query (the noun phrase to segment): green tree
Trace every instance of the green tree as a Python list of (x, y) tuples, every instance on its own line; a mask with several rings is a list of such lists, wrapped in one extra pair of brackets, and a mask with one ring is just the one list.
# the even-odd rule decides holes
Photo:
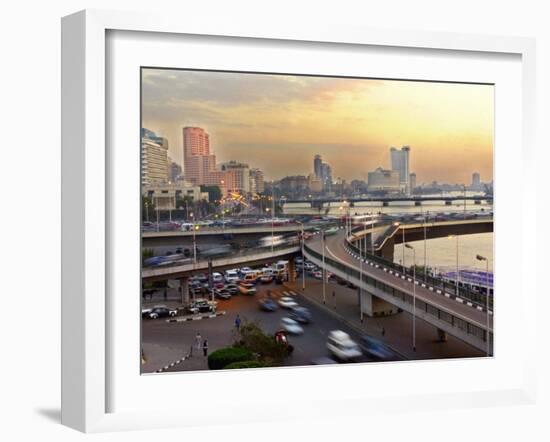
[(241, 326), (238, 333), (236, 345), (238, 345), (249, 350), (253, 353), (257, 355), (260, 362), (267, 366), (275, 366), (280, 365), (288, 354), (288, 350), (286, 346), (277, 342), (274, 337), (268, 335), (263, 332), (257, 323), (253, 322), (245, 321)]
[(150, 221), (154, 218), (155, 214), (155, 206), (153, 201), (150, 197), (142, 195), (141, 202), (141, 206), (142, 220), (146, 220), (148, 219)]
[(207, 192), (208, 194), (209, 202), (212, 203), (219, 202), (222, 196), (222, 193), (220, 187), (216, 185), (206, 186), (208, 185), (201, 185), (200, 188), (201, 192)]

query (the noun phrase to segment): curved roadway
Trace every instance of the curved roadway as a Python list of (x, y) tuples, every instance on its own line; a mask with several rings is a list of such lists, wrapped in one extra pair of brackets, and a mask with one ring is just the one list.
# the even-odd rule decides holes
[[(486, 329), (487, 318), (486, 313), (466, 304), (466, 300), (462, 303), (421, 286), (420, 281), (416, 286), (416, 298), (466, 321), (482, 329)], [(348, 253), (344, 247), (345, 241), (345, 233), (343, 230), (334, 235), (326, 236), (325, 241), (325, 256), (333, 259), (359, 272), (361, 268), (359, 260)], [(412, 294), (413, 290), (413, 283), (407, 280), (384, 271), (383, 266), (377, 268), (363, 264), (363, 273), (399, 290)], [(321, 235), (317, 235), (311, 239), (307, 243), (310, 248), (322, 254), (322, 246)], [(493, 318), (490, 314), (489, 324), (490, 332), (492, 332), (493, 326)]]

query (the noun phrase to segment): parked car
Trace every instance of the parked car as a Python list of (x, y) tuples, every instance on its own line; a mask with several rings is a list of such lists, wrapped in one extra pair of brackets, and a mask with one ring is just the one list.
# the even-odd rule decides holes
[(150, 319), (157, 319), (163, 317), (174, 317), (178, 314), (178, 310), (174, 308), (169, 308), (166, 306), (155, 306), (149, 312), (147, 317)]
[(288, 317), (284, 317), (281, 321), (281, 327), (286, 331), (291, 334), (298, 335), (303, 334), (304, 330), (300, 325), (299, 323), (292, 319)]
[(305, 307), (300, 306), (296, 306), (291, 309), (290, 317), (298, 322), (306, 324), (307, 323), (311, 322), (311, 314), (310, 310)]
[(261, 309), (265, 311), (272, 312), (277, 310), (277, 305), (272, 299), (268, 298), (264, 298), (259, 301), (259, 305)]
[(351, 339), (351, 337), (346, 333), (340, 330), (334, 330), (329, 333), (327, 341), (327, 348), (332, 355), (339, 360), (344, 361), (351, 361), (360, 357), (362, 353), (357, 343)]
[(298, 305), (294, 300), (293, 298), (289, 297), (281, 297), (278, 302), (279, 305), (283, 308), (290, 309), (298, 306)]

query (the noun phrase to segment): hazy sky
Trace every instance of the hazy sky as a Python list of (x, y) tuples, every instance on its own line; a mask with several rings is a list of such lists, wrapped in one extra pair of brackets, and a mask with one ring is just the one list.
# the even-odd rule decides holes
[(182, 165), (182, 127), (187, 126), (202, 126), (210, 135), (211, 147), (220, 163), (232, 159), (245, 162), (264, 171), (267, 179), (299, 174), (306, 175), (313, 171), (313, 156), (318, 153), (332, 166), (334, 178), (367, 180), (367, 172), (379, 166), (390, 168), (389, 146), (411, 146), (411, 172), (417, 172), (417, 183), (434, 181), (470, 184), (472, 171), (480, 171), (482, 181), (490, 181), (493, 176), (493, 86), (382, 80), (348, 79), (275, 75), (143, 69), (142, 114), (143, 126), (169, 139), (171, 158)]

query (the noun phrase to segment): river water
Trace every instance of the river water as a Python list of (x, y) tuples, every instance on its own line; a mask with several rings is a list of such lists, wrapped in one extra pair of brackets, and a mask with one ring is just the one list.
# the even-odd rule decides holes
[[(381, 202), (358, 202), (348, 209), (345, 203), (331, 203), (329, 207), (325, 206), (321, 211), (311, 208), (309, 204), (297, 203), (289, 203), (284, 205), (284, 213), (290, 215), (302, 214), (344, 216), (349, 212), (352, 215), (377, 214), (389, 214), (393, 215), (406, 214), (430, 215), (456, 213), (487, 213), (493, 211), (493, 204), (485, 201), (481, 204), (476, 204), (472, 201), (457, 200), (451, 205), (446, 205), (444, 201), (435, 201), (423, 202), (421, 206), (415, 206), (413, 201), (407, 202), (392, 202), (387, 206), (383, 206)], [(475, 259), (477, 254), (489, 258), (489, 269), (492, 273), (493, 265), (493, 233), (481, 233), (483, 234), (462, 235), (458, 237), (458, 261), (460, 269), (474, 269), (485, 270), (486, 262)], [(426, 240), (426, 264), (433, 269), (443, 271), (456, 270), (456, 257), (457, 245), (456, 238), (449, 237)], [(417, 265), (424, 265), (424, 241), (418, 241), (409, 243), (415, 248)], [(400, 263), (403, 259), (403, 249), (401, 245), (396, 245), (394, 255), (395, 262)], [(405, 266), (411, 266), (413, 259), (413, 254), (412, 250), (405, 248)], [(443, 196), (462, 196), (463, 192), (452, 192), (443, 194)], [(466, 196), (480, 195), (479, 193), (467, 191)]]

